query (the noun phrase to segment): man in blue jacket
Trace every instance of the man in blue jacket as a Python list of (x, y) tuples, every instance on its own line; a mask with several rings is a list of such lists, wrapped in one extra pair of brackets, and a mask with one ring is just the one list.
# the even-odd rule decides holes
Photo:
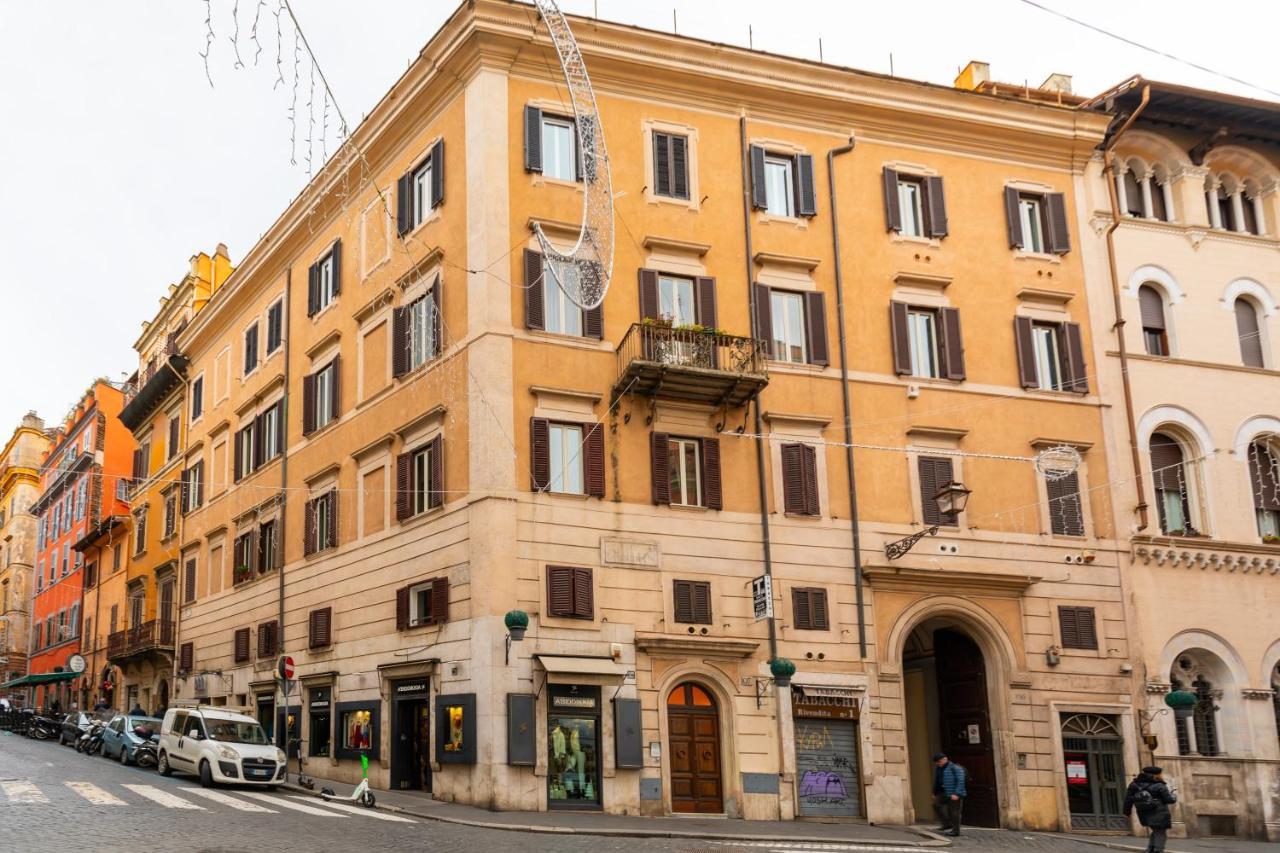
[(960, 835), (962, 806), (964, 799), (967, 795), (966, 782), (967, 773), (963, 767), (950, 761), (944, 753), (938, 753), (933, 756), (935, 767), (933, 791), (935, 798), (935, 809), (942, 824), (938, 831), (954, 837)]

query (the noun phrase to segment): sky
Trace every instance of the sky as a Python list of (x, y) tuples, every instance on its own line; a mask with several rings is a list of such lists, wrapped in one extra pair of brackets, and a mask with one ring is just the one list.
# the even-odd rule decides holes
[[(170, 284), (182, 279), (192, 255), (224, 242), (237, 263), (308, 181), (304, 137), (291, 152), (292, 42), (286, 14), (281, 69), (287, 83), (277, 85), (275, 0), (186, 0), (0, 0), (0, 160), (7, 168), (0, 190), (0, 364), (0, 442), (30, 409), (56, 425), (98, 375), (121, 381), (137, 367), (133, 344)], [(1134, 74), (1276, 101), (1280, 96), (1249, 88), (1106, 37), (1038, 9), (1026, 0), (921, 0), (913, 4), (820, 0), (602, 0), (561, 0), (563, 10), (742, 46), (818, 60), (846, 66), (948, 85), (969, 59), (989, 62), (995, 79), (1036, 84), (1054, 72), (1073, 74), (1076, 93), (1094, 94)], [(328, 153), (333, 151), (338, 107), (353, 126), (370, 110), (459, 3), (455, 0), (290, 0), (337, 100), (330, 113)], [(1181, 58), (1272, 90), (1280, 90), (1280, 63), (1252, 35), (1280, 31), (1280, 5), (1270, 0), (1220, 0), (1209, 19), (1197, 3), (1190, 14), (1133, 0), (1037, 0), (1040, 4)], [(309, 71), (304, 58), (296, 109), (305, 138)], [(231, 38), (237, 8), (240, 69)], [(255, 13), (262, 53), (250, 39)], [(317, 128), (324, 122), (320, 95), (315, 96)], [(215, 38), (207, 43), (206, 8)], [(313, 170), (325, 152), (316, 143)]]

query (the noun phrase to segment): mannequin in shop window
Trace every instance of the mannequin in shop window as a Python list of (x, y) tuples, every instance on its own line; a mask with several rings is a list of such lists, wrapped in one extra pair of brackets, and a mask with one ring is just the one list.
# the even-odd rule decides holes
[(567, 749), (567, 736), (561, 725), (557, 723), (551, 733), (551, 799), (566, 799), (566, 794), (564, 781), (568, 762)]

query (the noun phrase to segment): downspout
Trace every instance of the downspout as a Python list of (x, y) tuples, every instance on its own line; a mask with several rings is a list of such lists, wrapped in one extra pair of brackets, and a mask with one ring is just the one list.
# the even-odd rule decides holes
[[(282, 317), (284, 340), (284, 390), (282, 420), (285, 425), (285, 441), (281, 442), (281, 472), (280, 481), (281, 491), (279, 503), (279, 536), (280, 564), (277, 568), (278, 580), (278, 653), (283, 654), (285, 650), (285, 558), (287, 538), (286, 533), (287, 515), (286, 510), (287, 488), (288, 432), (288, 416), (290, 393), (290, 351), (291, 337), (290, 330), (291, 264), (286, 270), (286, 284), (282, 309)], [(287, 696), (285, 711), (287, 720)]]
[[(740, 119), (740, 136), (742, 167), (743, 205), (743, 221), (745, 245), (746, 283), (750, 325), (753, 336), (758, 328), (753, 288), (754, 275), (751, 221), (751, 198), (750, 161), (746, 133), (746, 118), (744, 114)], [(754, 422), (758, 491), (762, 536), (762, 552), (765, 578), (772, 594), (772, 563), (768, 497), (765, 482), (765, 454), (760, 401), (758, 392), (754, 400)], [(767, 618), (770, 662), (777, 658), (777, 641), (775, 617), (771, 615)]]
[(838, 340), (841, 376), (840, 380), (844, 429), (844, 451), (847, 476), (854, 569), (857, 626), (860, 657), (865, 659), (867, 654), (866, 631), (864, 612), (864, 592), (858, 506), (857, 502), (849, 385), (840, 237), (838, 227), (837, 197), (834, 176), (834, 158), (853, 151), (856, 140), (851, 136), (848, 144), (828, 151), (827, 157), (829, 193), (830, 197), (838, 327)]
[(1112, 221), (1106, 232), (1106, 244), (1113, 301), (1114, 320), (1113, 329), (1116, 331), (1133, 472), (1137, 490), (1138, 503), (1135, 508), (1139, 517), (1137, 532), (1145, 531), (1149, 522), (1133, 404), (1133, 399), (1124, 329), (1121, 298), (1114, 241), (1114, 234), (1121, 221), (1115, 180), (1114, 161), (1114, 148), (1120, 138), (1131, 126), (1148, 105), (1150, 94), (1150, 84), (1143, 87), (1140, 103), (1119, 128), (1103, 146), (1104, 167), (1103, 175), (1107, 186)]

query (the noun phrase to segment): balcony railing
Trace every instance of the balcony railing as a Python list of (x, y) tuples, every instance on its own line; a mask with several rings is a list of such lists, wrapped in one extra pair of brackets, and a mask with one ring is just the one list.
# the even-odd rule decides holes
[(109, 660), (121, 659), (156, 650), (172, 650), (174, 646), (175, 627), (173, 619), (159, 619), (145, 622), (125, 630), (109, 634), (107, 656)]
[(654, 323), (636, 323), (631, 326), (618, 348), (618, 377), (613, 390), (615, 397), (628, 392), (718, 405), (741, 406), (768, 384), (767, 361), (760, 345), (755, 339), (695, 328), (676, 328)]

